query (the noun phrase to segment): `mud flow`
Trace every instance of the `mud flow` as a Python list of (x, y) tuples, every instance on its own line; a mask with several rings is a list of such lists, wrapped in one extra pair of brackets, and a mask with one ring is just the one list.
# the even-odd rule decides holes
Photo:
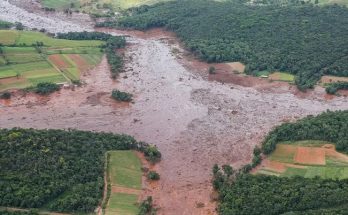
[[(211, 182), (211, 169), (214, 164), (230, 164), (237, 168), (249, 162), (254, 145), (259, 145), (267, 133), (275, 126), (285, 121), (292, 121), (310, 114), (315, 115), (327, 110), (348, 109), (348, 100), (344, 97), (324, 98), (324, 90), (320, 88), (306, 94), (301, 94), (288, 85), (269, 83), (250, 78), (241, 79), (236, 76), (227, 76), (234, 80), (223, 79), (223, 71), (215, 77), (208, 77), (207, 72), (208, 65), (187, 57), (185, 52), (170, 34), (157, 30), (146, 33), (116, 31), (97, 29), (116, 35), (128, 35), (127, 39), (128, 45), (124, 52), (126, 62), (125, 70), (115, 82), (110, 77), (110, 72), (105, 57), (97, 67), (84, 73), (82, 79), (87, 85), (73, 89), (64, 89), (48, 97), (40, 97), (30, 94), (25, 96), (16, 94), (10, 102), (0, 101), (0, 127), (5, 128), (18, 127), (76, 129), (130, 134), (139, 140), (157, 144), (164, 157), (156, 169), (162, 178), (156, 185), (148, 185), (145, 189), (145, 195), (153, 195), (158, 213), (167, 215), (216, 214)], [(34, 16), (47, 19), (51, 19), (38, 13), (30, 13), (13, 5), (0, 1), (0, 19), (6, 16), (8, 20), (20, 19), (24, 24)], [(110, 98), (111, 92), (115, 88), (135, 94), (134, 102), (129, 104), (116, 102)], [(66, 26), (70, 22), (84, 30), (90, 29), (86, 22), (67, 19), (60, 22), (58, 18), (51, 18), (61, 26)], [(2, 10), (11, 10), (15, 7), (19, 15), (3, 14)], [(58, 28), (52, 32), (63, 30)], [(217, 80), (219, 76), (224, 80)]]

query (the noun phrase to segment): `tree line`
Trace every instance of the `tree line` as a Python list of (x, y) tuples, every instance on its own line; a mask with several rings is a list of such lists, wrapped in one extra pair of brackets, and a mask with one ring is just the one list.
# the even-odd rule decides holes
[[(97, 206), (101, 203), (104, 186), (105, 152), (112, 150), (131, 150), (131, 149), (143, 151), (149, 160), (155, 159), (159, 159), (161, 155), (155, 147), (142, 142), (138, 142), (130, 136), (107, 133), (96, 133), (84, 131), (72, 130), (42, 130), (13, 128), (0, 130), (0, 164), (1, 168), (0, 177), (0, 206), (28, 208), (44, 208), (51, 211), (66, 212), (93, 212)], [(146, 154), (149, 150), (156, 150), (155, 154)]]
[(246, 64), (246, 74), (256, 74), (261, 71), (280, 71), (289, 72), (296, 75), (296, 85), (303, 90), (313, 87), (322, 75), (348, 76), (348, 42), (347, 38), (348, 32), (348, 9), (344, 6), (333, 5), (327, 6), (316, 6), (312, 4), (290, 4), (286, 6), (270, 4), (260, 5), (247, 4), (242, 1), (226, 1), (222, 2), (202, 0), (185, 0), (162, 3), (151, 6), (142, 6), (138, 8), (133, 8), (128, 11), (128, 16), (114, 20), (108, 20), (96, 26), (130, 28), (144, 30), (156, 27), (162, 27), (175, 32), (184, 43), (188, 49), (207, 62), (239, 61)]

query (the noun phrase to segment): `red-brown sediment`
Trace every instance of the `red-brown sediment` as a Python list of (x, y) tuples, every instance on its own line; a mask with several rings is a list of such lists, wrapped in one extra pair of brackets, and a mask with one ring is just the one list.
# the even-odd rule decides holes
[[(99, 29), (115, 34), (127, 34), (131, 36), (127, 40), (130, 45), (126, 48), (125, 55), (126, 60), (125, 73), (120, 75), (118, 81), (112, 81), (105, 57), (98, 67), (85, 73), (82, 78), (88, 85), (72, 90), (65, 89), (50, 96), (47, 101), (30, 94), (25, 97), (15, 95), (9, 106), (0, 106), (0, 127), (13, 127), (17, 126), (39, 128), (74, 128), (84, 130), (113, 132), (129, 134), (142, 141), (157, 144), (164, 157), (155, 169), (161, 174), (161, 179), (151, 191), (145, 190), (154, 197), (155, 206), (160, 208), (158, 214), (174, 215), (179, 214), (185, 215), (215, 214), (215, 204), (212, 200), (211, 169), (214, 164), (231, 164), (236, 168), (250, 162), (253, 149), (273, 127), (280, 124), (285, 120), (292, 121), (310, 114), (318, 114), (326, 110), (348, 109), (348, 101), (343, 97), (337, 97), (327, 101), (323, 96), (325, 92), (320, 88), (308, 93), (300, 93), (286, 83), (280, 84), (252, 77), (245, 77), (235, 74), (224, 75), (223, 65), (216, 65), (217, 75), (209, 77), (207, 72), (210, 65), (189, 57), (170, 34), (157, 29), (145, 33), (136, 31), (118, 31)], [(135, 94), (134, 103), (125, 107), (120, 106), (109, 98), (110, 92), (115, 88)]]

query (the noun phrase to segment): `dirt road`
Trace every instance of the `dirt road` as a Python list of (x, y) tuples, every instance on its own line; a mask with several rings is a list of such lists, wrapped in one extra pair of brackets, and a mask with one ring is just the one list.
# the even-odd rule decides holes
[[(62, 90), (48, 98), (44, 98), (31, 95), (24, 97), (17, 96), (9, 103), (0, 102), (0, 127), (65, 128), (69, 128), (130, 134), (138, 139), (157, 145), (163, 154), (163, 159), (159, 165), (160, 180), (159, 185), (154, 191), (147, 190), (149, 195), (153, 195), (156, 205), (160, 208), (159, 213), (169, 215), (214, 214), (215, 204), (210, 201), (211, 187), (210, 179), (212, 164), (231, 164), (237, 167), (250, 161), (253, 147), (258, 144), (271, 128), (287, 120), (293, 120), (311, 114), (317, 114), (326, 110), (348, 109), (348, 99), (343, 97), (338, 97), (329, 101), (319, 98), (300, 98), (290, 92), (266, 92), (233, 84), (224, 84), (214, 81), (209, 81), (195, 72), (190, 71), (186, 65), (191, 64), (185, 59), (180, 59), (172, 54), (173, 46), (159, 36), (145, 38), (135, 36), (128, 39), (129, 45), (126, 50), (126, 72), (116, 81), (110, 80), (110, 74), (105, 58), (97, 68), (88, 72), (83, 78), (88, 85), (74, 90)], [(135, 94), (134, 103), (128, 105), (114, 102), (110, 97), (111, 90), (115, 88)]]

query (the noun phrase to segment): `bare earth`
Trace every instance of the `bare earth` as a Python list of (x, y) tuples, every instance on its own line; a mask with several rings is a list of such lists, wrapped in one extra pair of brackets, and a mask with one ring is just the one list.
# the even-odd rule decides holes
[[(197, 68), (190, 67), (191, 63), (185, 58), (172, 54), (173, 45), (158, 36), (145, 38), (135, 35), (128, 39), (129, 45), (125, 52), (126, 70), (116, 82), (110, 79), (110, 74), (105, 57), (99, 66), (83, 75), (82, 79), (86, 82), (86, 86), (72, 90), (65, 89), (47, 98), (30, 95), (23, 97), (17, 95), (9, 102), (0, 101), (0, 127), (7, 128), (16, 127), (79, 129), (83, 130), (104, 131), (129, 134), (140, 140), (156, 144), (164, 156), (157, 169), (161, 176), (159, 183), (153, 191), (147, 189), (148, 195), (153, 195), (156, 206), (160, 208), (159, 213), (168, 215), (215, 214), (215, 204), (210, 198), (212, 191), (211, 182), (211, 168), (215, 163), (232, 165), (238, 167), (250, 161), (253, 147), (258, 145), (271, 128), (285, 121), (294, 120), (310, 114), (318, 114), (328, 109), (333, 110), (348, 109), (348, 100), (344, 97), (337, 97), (328, 101), (322, 97), (323, 89), (314, 92), (316, 96), (299, 96), (282, 88), (281, 92), (267, 91), (233, 84), (210, 81), (200, 75)], [(115, 102), (109, 96), (114, 87), (135, 94), (135, 102), (129, 105)], [(197, 203), (204, 203), (204, 208), (197, 207)]]

